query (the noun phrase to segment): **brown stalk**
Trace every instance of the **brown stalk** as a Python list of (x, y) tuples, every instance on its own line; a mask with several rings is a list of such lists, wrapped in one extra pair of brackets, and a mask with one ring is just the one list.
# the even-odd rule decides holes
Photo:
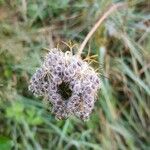
[(120, 3), (122, 2), (114, 4), (107, 9), (107, 10), (99, 19), (94, 25), (90, 31), (87, 35), (84, 40), (81, 44), (78, 51), (77, 55), (80, 57), (82, 53), (82, 52), (86, 45), (89, 40), (98, 28), (99, 26), (100, 28), (100, 26), (105, 19), (109, 17), (108, 16), (112, 14), (112, 13), (118, 9), (122, 8), (126, 8), (127, 7), (127, 3)]

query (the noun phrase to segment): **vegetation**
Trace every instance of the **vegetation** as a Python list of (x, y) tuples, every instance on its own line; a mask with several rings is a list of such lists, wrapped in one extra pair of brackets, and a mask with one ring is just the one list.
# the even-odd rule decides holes
[(85, 37), (101, 14), (112, 4), (116, 3), (118, 0), (78, 0), (74, 1), (70, 0), (33, 0), (29, 1), (25, 0), (0, 0), (0, 150), (7, 150), (11, 149), (18, 150), (74, 150), (78, 149), (85, 150), (91, 149), (96, 150), (105, 149), (103, 150), (132, 149), (130, 150), (139, 149), (146, 150), (150, 148), (149, 140), (149, 126), (150, 112), (149, 108), (150, 104), (150, 35), (150, 12), (148, 0), (125, 0), (128, 4), (128, 8), (114, 12), (98, 29), (87, 45), (83, 52), (84, 59), (90, 51), (89, 57), (97, 55), (97, 57), (91, 57), (94, 63), (92, 63), (95, 68), (99, 70), (102, 83), (101, 87), (95, 107), (89, 121), (84, 122), (74, 117), (64, 120), (56, 120), (49, 110), (49, 106), (46, 102), (39, 98), (34, 97), (28, 90), (28, 86), (30, 78), (34, 73), (37, 67), (39, 67), (44, 57), (47, 53), (47, 49), (54, 47), (59, 47), (64, 51), (69, 49), (68, 45), (71, 47), (76, 44), (72, 50), (77, 51), (77, 47), (81, 44)]

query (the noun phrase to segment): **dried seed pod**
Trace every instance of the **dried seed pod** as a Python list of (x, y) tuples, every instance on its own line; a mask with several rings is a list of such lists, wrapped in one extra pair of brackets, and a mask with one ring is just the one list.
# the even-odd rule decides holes
[(81, 83), (80, 82), (76, 82), (73, 86), (73, 89), (74, 93), (78, 94), (82, 92), (81, 85)]
[(57, 92), (58, 88), (57, 90), (57, 85), (54, 83), (52, 81), (48, 88), (48, 92), (51, 92), (52, 90), (52, 94), (54, 92)]
[(59, 105), (55, 106), (54, 106), (52, 110), (52, 113), (54, 113), (56, 117), (56, 118), (60, 120), (60, 119), (64, 119), (68, 118), (69, 114), (65, 108), (65, 105), (57, 106)]
[(57, 83), (55, 84), (60, 85), (62, 83), (62, 79), (58, 76), (54, 76), (52, 79), (54, 83)]
[(61, 73), (64, 68), (62, 67), (64, 66), (58, 65), (54, 67), (56, 68), (55, 69), (56, 73)]

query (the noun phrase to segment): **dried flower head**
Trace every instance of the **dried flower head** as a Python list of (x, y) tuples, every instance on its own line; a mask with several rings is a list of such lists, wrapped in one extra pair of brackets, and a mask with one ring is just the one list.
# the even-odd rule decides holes
[(64, 53), (58, 49), (55, 48), (50, 51), (46, 57), (42, 66), (38, 69), (37, 70), (33, 76), (30, 81), (29, 89), (31, 92), (37, 96), (41, 96), (45, 97), (51, 102), (52, 106), (52, 111), (58, 119), (63, 119), (67, 118), (71, 115), (74, 115), (84, 120), (87, 120), (94, 107), (94, 103), (97, 95), (97, 92), (100, 87), (100, 80), (98, 76), (92, 67), (90, 67), (88, 63), (79, 58), (77, 55), (73, 55), (69, 52)]

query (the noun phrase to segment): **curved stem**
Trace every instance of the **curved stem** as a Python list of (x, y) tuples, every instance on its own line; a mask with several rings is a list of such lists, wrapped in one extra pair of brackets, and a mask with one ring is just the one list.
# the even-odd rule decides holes
[(95, 24), (87, 35), (84, 40), (81, 44), (78, 51), (77, 55), (80, 57), (84, 48), (91, 37), (95, 32), (97, 29), (106, 18), (113, 12), (119, 8), (126, 7), (127, 7), (127, 3), (120, 3), (122, 2), (114, 4), (99, 18), (99, 19)]

